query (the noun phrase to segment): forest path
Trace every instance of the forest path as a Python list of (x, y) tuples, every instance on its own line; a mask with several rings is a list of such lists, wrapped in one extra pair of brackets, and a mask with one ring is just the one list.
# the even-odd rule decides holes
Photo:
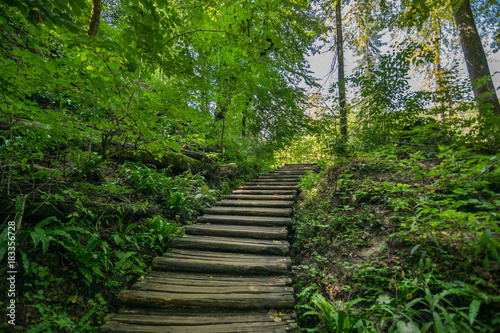
[(154, 259), (151, 273), (133, 285), (131, 289), (119, 292), (118, 299), (122, 306), (119, 312), (107, 316), (100, 332), (198, 332), (208, 333), (217, 332), (299, 332), (295, 319), (292, 281), (290, 277), (291, 261), (289, 254), (288, 232), (292, 225), (292, 208), (299, 190), (299, 177), (309, 170), (314, 168), (315, 164), (288, 164), (241, 187), (197, 219), (199, 223), (186, 227), (186, 234), (174, 241), (170, 251)]

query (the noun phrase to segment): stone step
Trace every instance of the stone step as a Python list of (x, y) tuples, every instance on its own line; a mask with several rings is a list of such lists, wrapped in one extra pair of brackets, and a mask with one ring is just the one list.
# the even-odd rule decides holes
[(241, 225), (207, 224), (198, 223), (185, 228), (186, 234), (193, 235), (218, 236), (227, 237), (238, 237), (260, 239), (282, 240), (286, 240), (288, 236), (288, 229), (285, 227), (264, 227)]
[(281, 208), (243, 207), (235, 207), (217, 206), (205, 210), (205, 214), (218, 215), (231, 215), (254, 216), (267, 216), (288, 217), (292, 215), (292, 209), (288, 208)]
[(290, 246), (287, 240), (267, 240), (247, 238), (240, 238), (211, 236), (188, 235), (184, 235), (184, 236), (173, 241), (172, 248), (198, 250), (215, 251), (241, 253), (261, 254), (268, 255), (288, 255)]
[(198, 222), (205, 223), (219, 224), (242, 225), (260, 226), (285, 227), (292, 227), (292, 219), (288, 217), (277, 217), (255, 216), (248, 216), (226, 215), (214, 215), (206, 214), (198, 218)]

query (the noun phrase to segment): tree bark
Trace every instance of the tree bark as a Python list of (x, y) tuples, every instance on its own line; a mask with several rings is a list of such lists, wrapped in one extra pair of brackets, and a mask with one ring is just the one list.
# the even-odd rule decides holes
[(242, 118), (242, 134), (241, 132), (242, 138), (244, 138), (246, 137), (246, 115), (244, 114)]
[(101, 0), (92, 0), (92, 6), (91, 17), (89, 26), (88, 31), (88, 36), (91, 38), (96, 36), (97, 35), (99, 26), (102, 7), (102, 3)]
[(461, 0), (460, 6), (454, 9), (454, 17), (463, 51), (469, 75), (473, 85), (475, 99), (478, 105), (480, 115), (483, 119), (482, 120), (490, 114), (500, 116), (500, 106), (491, 77), (486, 55), (483, 48), (479, 34), (477, 30), (470, 4), (470, 0)]
[(336, 13), (336, 29), (337, 43), (338, 65), (339, 96), (340, 118), (341, 135), (344, 140), (347, 141), (348, 132), (347, 125), (346, 95), (345, 86), (344, 60), (343, 39), (342, 25), (341, 4), (341, 0), (337, 0), (335, 9)]

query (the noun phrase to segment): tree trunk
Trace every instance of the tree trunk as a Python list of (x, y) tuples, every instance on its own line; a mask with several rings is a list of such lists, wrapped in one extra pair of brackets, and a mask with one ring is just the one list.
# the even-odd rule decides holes
[(242, 138), (244, 138), (246, 137), (246, 115), (243, 115), (242, 122), (242, 134), (241, 132)]
[(97, 35), (99, 26), (102, 7), (102, 3), (101, 0), (92, 0), (92, 7), (91, 18), (88, 30), (88, 36), (90, 37), (94, 37)]
[(337, 42), (338, 64), (339, 97), (340, 117), (341, 136), (346, 142), (347, 140), (348, 133), (347, 128), (347, 123), (346, 100), (345, 84), (344, 61), (343, 38), (342, 27), (341, 4), (341, 0), (337, 0), (336, 5), (336, 24)]
[(480, 37), (477, 30), (470, 4), (470, 0), (462, 0), (461, 4), (454, 11), (454, 16), (469, 75), (473, 85), (475, 98), (478, 105), (480, 115), (484, 123), (488, 114), (492, 114), (500, 116), (500, 107), (498, 98), (495, 91), (487, 61), (486, 55), (483, 48)]
[(247, 119), (247, 114), (250, 114), (250, 107), (252, 99), (251, 95), (247, 100), (245, 109), (242, 117), (242, 130), (241, 135), (242, 133), (242, 138), (244, 138), (246, 137)]
[(221, 159), (225, 158), (224, 157), (224, 139), (225, 129), (226, 111), (226, 105), (223, 105), (225, 106), (221, 109), (222, 117), (222, 122), (221, 141), (221, 145), (220, 143), (221, 149)]

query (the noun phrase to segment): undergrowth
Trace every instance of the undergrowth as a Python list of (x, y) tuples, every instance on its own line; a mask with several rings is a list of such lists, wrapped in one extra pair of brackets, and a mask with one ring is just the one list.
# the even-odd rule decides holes
[[(157, 170), (140, 163), (127, 162), (123, 164), (110, 162), (101, 167), (106, 176), (101, 182), (82, 181), (69, 188), (63, 186), (59, 192), (42, 194), (43, 198), (57, 200), (46, 209), (70, 206), (72, 212), (66, 215), (50, 216), (40, 220), (36, 215), (22, 215), (31, 201), (21, 195), (17, 195), (15, 215), (9, 216), (17, 228), (15, 247), (10, 248), (5, 245), (9, 242), (8, 223), (3, 224), (0, 230), (0, 260), (6, 259), (15, 261), (16, 279), (15, 297), (16, 303), (16, 327), (0, 322), (0, 330), (8, 329), (25, 332), (88, 332), (97, 330), (107, 313), (119, 309), (116, 296), (119, 291), (130, 286), (141, 276), (149, 271), (153, 258), (164, 253), (173, 239), (182, 235), (182, 226), (193, 222), (208, 207), (244, 180), (240, 177), (207, 179), (200, 174), (185, 173), (177, 176), (171, 175), (168, 169)], [(9, 290), (8, 281), (3, 277), (1, 284), (3, 290)], [(0, 299), (5, 304), (9, 301), (5, 292)], [(4, 305), (1, 317), (2, 321), (7, 318)], [(23, 178), (13, 178), (13, 183), (21, 182)]]
[(294, 269), (299, 281), (297, 285), (299, 322), (304, 332), (493, 332), (500, 330), (500, 270), (498, 213), (500, 206), (500, 183), (499, 156), (485, 155), (463, 148), (440, 147), (436, 150), (390, 145), (369, 153), (357, 153), (349, 158), (338, 159), (334, 165), (326, 166), (321, 174), (310, 174), (301, 181), (303, 202), (298, 207), (295, 218)]

